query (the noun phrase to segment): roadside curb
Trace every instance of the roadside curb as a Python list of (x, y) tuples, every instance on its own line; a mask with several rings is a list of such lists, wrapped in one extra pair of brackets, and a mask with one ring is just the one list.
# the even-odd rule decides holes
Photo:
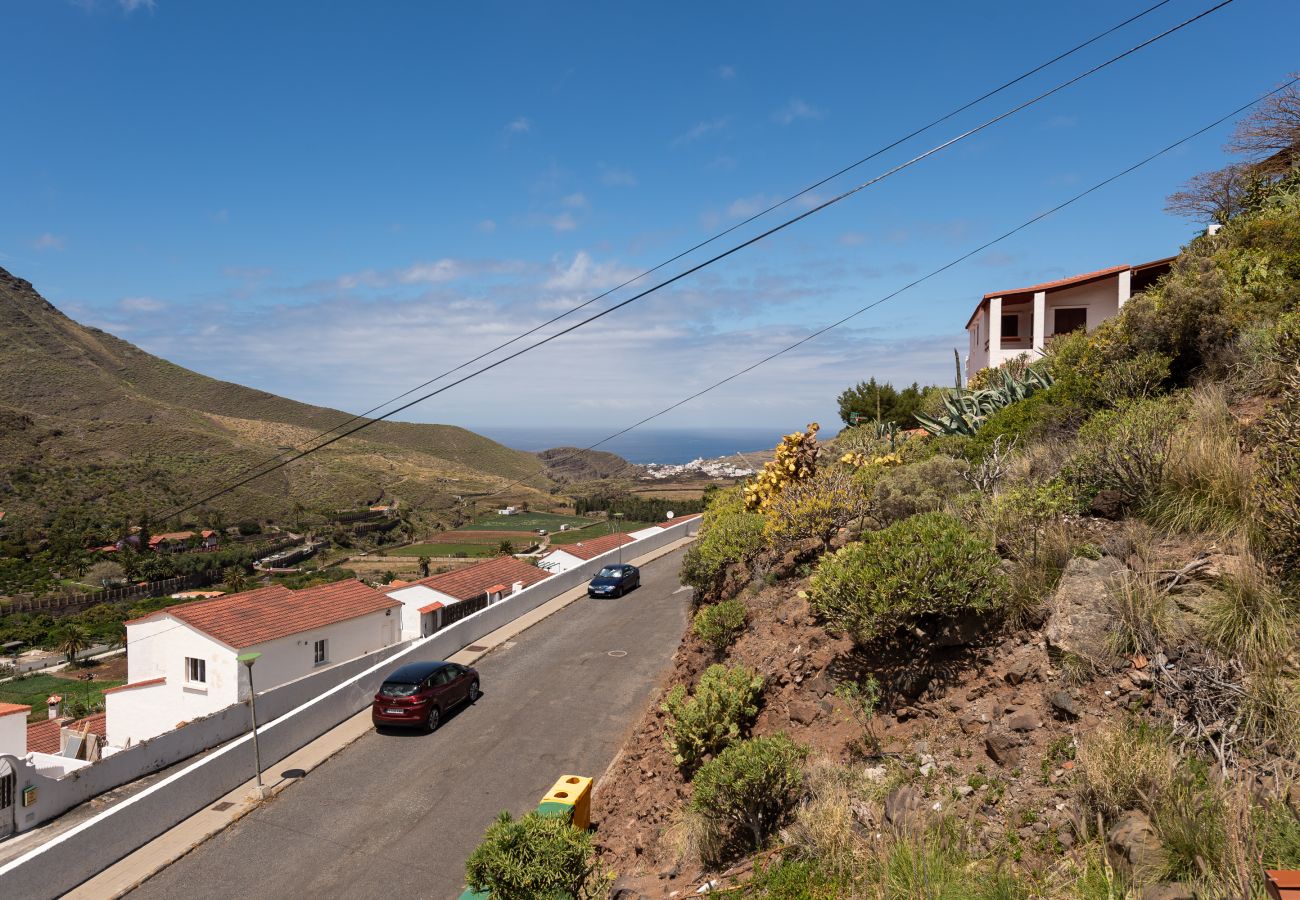
[[(75, 900), (99, 900), (122, 897), (256, 809), (261, 803), (252, 797), (256, 787), (255, 780), (250, 779), (158, 837), (124, 857), (63, 896)], [(365, 735), (371, 730), (370, 710), (365, 708), (269, 768), (280, 773), (264, 779), (272, 798)], [(569, 590), (476, 641), (473, 652), (466, 647), (447, 657), (449, 661), (471, 665), (524, 631), (586, 596), (586, 585)], [(686, 537), (629, 561), (636, 565), (644, 565), (690, 544), (695, 537)]]

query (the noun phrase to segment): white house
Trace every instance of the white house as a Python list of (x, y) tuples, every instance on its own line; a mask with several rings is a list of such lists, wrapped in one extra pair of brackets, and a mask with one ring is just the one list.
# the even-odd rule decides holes
[(558, 546), (541, 557), (537, 566), (558, 575), (578, 567), (600, 555), (621, 546), (634, 543), (636, 539), (625, 533), (614, 533), (576, 543)]
[(327, 666), (354, 658), (399, 641), (399, 602), (353, 579), (295, 591), (278, 585), (170, 607), (127, 623), (128, 684), (105, 691), (108, 743), (120, 748), (152, 737), (246, 699), (249, 693), (246, 668), (235, 659), (241, 652), (260, 652), (253, 677), (260, 693)]
[(1091, 331), (1106, 319), (1116, 315), (1131, 296), (1146, 289), (1169, 271), (1174, 256), (1134, 266), (1126, 264), (1031, 286), (989, 293), (982, 298), (967, 323), (969, 342), (966, 369), (969, 377), (985, 368), (996, 367), (1022, 354), (1041, 354), (1049, 337), (1082, 328)]
[(512, 556), (503, 556), (432, 576), (410, 583), (386, 589), (388, 596), (402, 603), (401, 634), (404, 640), (430, 634), (474, 611), (548, 578), (552, 573), (526, 563)]

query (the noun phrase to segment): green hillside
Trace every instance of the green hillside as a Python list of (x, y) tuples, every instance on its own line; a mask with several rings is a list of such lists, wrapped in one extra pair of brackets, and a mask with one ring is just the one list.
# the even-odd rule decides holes
[[(0, 425), (0, 504), (7, 527), (40, 527), (62, 510), (75, 509), (109, 522), (148, 511), (152, 516), (185, 503), (237, 473), (346, 420), (350, 415), (210, 378), (165, 361), (107, 333), (72, 321), (40, 296), (29, 283), (0, 268)], [(382, 497), (397, 499), (402, 506), (432, 513), (452, 508), (456, 497), (494, 491), (540, 469), (538, 459), (456, 426), (383, 422), (212, 502), (212, 509), (190, 517), (289, 519), (297, 503), (309, 510), (347, 508)], [(536, 489), (513, 488), (500, 496), (501, 503), (522, 500), (544, 504), (551, 483), (543, 477), (531, 480)]]

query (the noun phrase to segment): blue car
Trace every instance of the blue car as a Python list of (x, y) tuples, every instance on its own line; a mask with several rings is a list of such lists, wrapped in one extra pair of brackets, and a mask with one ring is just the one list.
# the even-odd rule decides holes
[(620, 597), (628, 591), (640, 586), (640, 576), (639, 569), (635, 566), (627, 564), (606, 565), (593, 577), (588, 587), (588, 596), (593, 598), (598, 597)]

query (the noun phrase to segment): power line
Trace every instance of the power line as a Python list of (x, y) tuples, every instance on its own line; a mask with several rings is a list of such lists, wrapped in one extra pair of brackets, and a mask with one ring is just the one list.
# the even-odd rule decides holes
[[(1062, 210), (1239, 115), (1264, 100), (1300, 83), (1300, 78), (1294, 78), (1280, 86), (1259, 96), (1112, 175), (961, 255), (924, 275), (825, 326), (814, 331), (799, 340), (628, 426), (572, 454), (562, 457), (559, 461), (571, 459), (583, 452), (592, 450), (676, 409), (796, 349), (950, 269)], [(531, 475), (513, 482), (484, 496), (490, 498), (547, 471), (544, 467)], [(137, 644), (182, 626), (178, 624), (151, 635), (143, 636), (128, 644)]]
[[(784, 355), (955, 266), (1082, 199), (1220, 125), (1265, 100), (1300, 82), (1300, 78), (1294, 78), (1281, 86), (1258, 97), (1111, 176), (1030, 219), (888, 294), (827, 325), (774, 353), (576, 452), (553, 461), (562, 462), (594, 449), (670, 412)], [(543, 467), (532, 475), (515, 481), (484, 497), (491, 497), (546, 472), (548, 467)]]
[[(1160, 0), (1151, 6), (992, 89), (812, 184), (684, 250), (656, 265), (524, 332), (412, 388), (295, 445), (294, 450), (309, 445), (378, 411), (537, 332), (665, 267), (807, 194), (1011, 87), (1168, 4), (1171, 0)], [(278, 453), (264, 461), (234, 474), (229, 478), (237, 479), (279, 460), (282, 454)]]
[(1221, 0), (1217, 4), (1002, 113), (939, 144), (819, 204), (609, 307), (475, 370), (453, 381), (403, 404), (375, 418), (365, 420), (314, 446), (278, 462), (261, 472), (244, 477), (187, 505), (164, 514), (163, 520), (179, 515), (328, 446), (474, 378), (604, 317), (734, 254), (848, 198), (873, 185), (904, 170), (958, 143), (1094, 74), (1229, 5), (1236, 0)]

